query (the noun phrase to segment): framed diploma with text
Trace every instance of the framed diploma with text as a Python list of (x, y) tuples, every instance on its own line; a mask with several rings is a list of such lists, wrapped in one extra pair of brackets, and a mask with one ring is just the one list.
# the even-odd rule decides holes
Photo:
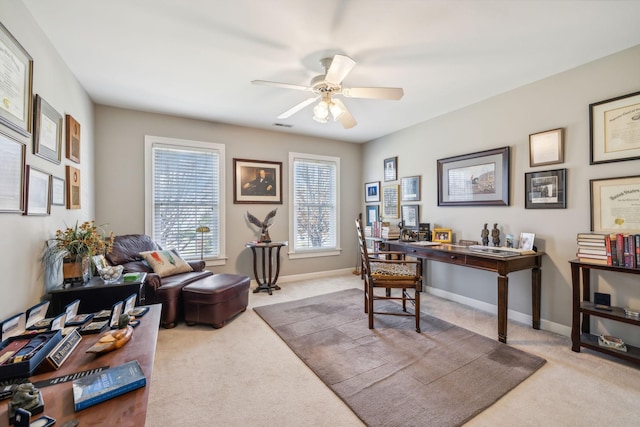
[(636, 234), (640, 233), (640, 176), (614, 178), (590, 180), (591, 198), (591, 231), (603, 233), (623, 233)]
[(594, 164), (628, 160), (640, 159), (640, 91), (630, 94), (591, 104), (589, 110), (591, 136), (590, 159), (590, 164)]
[(30, 136), (32, 123), (31, 117), (32, 107), (32, 95), (33, 61), (31, 57), (4, 26), (0, 22), (0, 67), (1, 71), (0, 76), (0, 123), (24, 136)]

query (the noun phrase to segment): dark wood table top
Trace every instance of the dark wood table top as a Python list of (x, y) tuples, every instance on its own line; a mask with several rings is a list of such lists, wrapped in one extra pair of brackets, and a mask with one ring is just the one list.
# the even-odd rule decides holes
[[(78, 346), (58, 370), (44, 373), (38, 373), (29, 379), (34, 382), (106, 366), (115, 366), (134, 360), (138, 361), (146, 377), (147, 382), (146, 386), (78, 412), (74, 412), (72, 381), (40, 388), (44, 402), (44, 413), (32, 416), (32, 421), (44, 414), (56, 419), (56, 427), (61, 425), (67, 420), (78, 419), (80, 427), (93, 426), (145, 426), (145, 421), (161, 311), (161, 305), (157, 304), (149, 306), (150, 310), (140, 320), (140, 325), (135, 328), (131, 340), (120, 349), (101, 355), (86, 352), (86, 350), (98, 340), (101, 334), (83, 335)], [(9, 426), (8, 407), (9, 399), (0, 404), (0, 426)]]

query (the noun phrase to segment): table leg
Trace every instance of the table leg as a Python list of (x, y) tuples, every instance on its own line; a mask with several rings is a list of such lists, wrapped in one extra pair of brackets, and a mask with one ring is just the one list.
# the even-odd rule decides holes
[(507, 343), (507, 326), (508, 292), (508, 277), (505, 275), (498, 275), (498, 319), (498, 339), (500, 342)]
[(532, 328), (540, 330), (541, 301), (541, 269), (537, 267), (532, 269)]
[[(582, 272), (582, 301), (590, 302), (590, 268), (581, 268)], [(582, 319), (582, 332), (587, 334), (590, 333), (590, 315), (583, 312)], [(580, 290), (578, 290), (578, 298), (580, 301)]]
[(580, 266), (572, 263), (571, 265), (572, 287), (572, 326), (571, 331), (572, 351), (576, 352), (580, 352), (580, 314), (579, 310), (580, 302)]

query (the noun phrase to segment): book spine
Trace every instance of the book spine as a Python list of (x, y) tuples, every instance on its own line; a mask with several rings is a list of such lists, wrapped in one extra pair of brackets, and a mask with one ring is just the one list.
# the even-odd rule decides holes
[(616, 254), (618, 262), (617, 266), (624, 266), (624, 236), (622, 233), (618, 233), (617, 235), (616, 233)]
[(636, 234), (634, 237), (635, 241), (636, 257), (636, 266), (637, 268), (640, 267), (640, 234)]
[(612, 255), (612, 246), (611, 235), (607, 235), (605, 238), (606, 251), (607, 257), (607, 261), (608, 265), (613, 265), (612, 260), (613, 260)]
[(630, 264), (630, 268), (635, 268), (637, 267), (636, 258), (636, 252), (635, 237), (634, 235), (630, 235), (628, 236), (629, 256)]
[(142, 387), (146, 386), (146, 378), (142, 377), (135, 381), (125, 384), (120, 387), (115, 388), (103, 393), (82, 401), (74, 403), (74, 408), (76, 412), (86, 408), (97, 404)]

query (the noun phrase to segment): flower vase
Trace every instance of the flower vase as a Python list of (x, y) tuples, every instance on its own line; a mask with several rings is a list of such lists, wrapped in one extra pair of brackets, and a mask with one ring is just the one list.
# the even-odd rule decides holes
[(86, 283), (90, 278), (89, 265), (90, 267), (89, 257), (65, 257), (63, 260), (63, 285), (73, 285)]

